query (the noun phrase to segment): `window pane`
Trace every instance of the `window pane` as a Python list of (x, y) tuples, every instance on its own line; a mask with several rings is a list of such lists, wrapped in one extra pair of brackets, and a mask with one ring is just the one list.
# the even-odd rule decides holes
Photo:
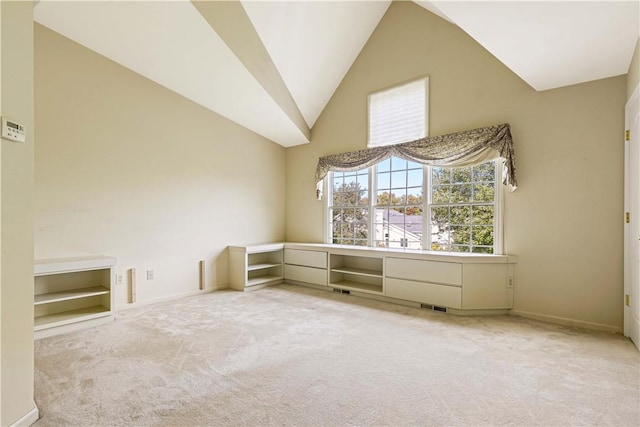
[(471, 241), (471, 226), (450, 226), (451, 234), (451, 243), (458, 245), (469, 245)]
[(393, 208), (395, 209), (390, 209), (388, 212), (388, 220), (390, 225), (398, 225), (403, 226), (404, 224), (405, 213), (403, 208)]
[(471, 182), (471, 168), (454, 168), (453, 171), (453, 183), (467, 183)]
[(391, 195), (391, 204), (394, 205), (401, 205), (406, 204), (406, 189), (393, 189)]
[(493, 226), (474, 226), (472, 229), (472, 239), (473, 245), (493, 246), (494, 242), (493, 231)]
[(403, 170), (407, 169), (407, 161), (396, 157), (393, 157), (389, 160), (391, 160), (391, 167), (393, 171)]
[(431, 221), (442, 225), (449, 222), (449, 207), (431, 207)]
[(477, 182), (491, 182), (495, 181), (495, 162), (491, 161), (473, 167), (473, 180)]
[(422, 188), (420, 187), (415, 187), (413, 188), (408, 188), (407, 191), (407, 204), (420, 205), (423, 203), (422, 192)]
[(377, 164), (377, 171), (380, 172), (390, 171), (391, 163), (391, 159), (387, 159), (383, 161)]
[(479, 247), (475, 246), (472, 249), (473, 254), (474, 253), (478, 253), (491, 254), (493, 253), (493, 248), (491, 247)]
[(358, 205), (363, 206), (368, 206), (369, 202), (368, 193), (368, 191), (364, 190), (359, 192), (359, 198), (357, 202)]
[(450, 170), (451, 169), (439, 167), (432, 167), (431, 170), (431, 175), (432, 185), (447, 184), (451, 182), (450, 175), (451, 175)]
[(422, 187), (423, 181), (423, 170), (421, 169), (415, 169), (413, 170), (409, 170), (407, 176), (408, 176), (408, 180), (407, 185), (410, 187)]
[(495, 191), (494, 184), (477, 184), (473, 186), (474, 196), (474, 201), (481, 202), (493, 202), (495, 199)]
[(472, 210), (473, 220), (473, 224), (488, 225), (492, 225), (494, 220), (494, 208), (491, 204), (491, 206), (473, 206)]
[(361, 190), (368, 190), (368, 184), (369, 186), (368, 179), (368, 174), (364, 175), (358, 175), (357, 177), (357, 181), (358, 189)]
[(471, 210), (469, 206), (452, 206), (450, 210), (451, 214), (450, 220), (449, 220), (452, 225), (466, 225), (470, 223), (471, 217)]
[(389, 189), (391, 188), (391, 184), (390, 173), (378, 173), (377, 178), (377, 187), (379, 190), (382, 189)]
[(407, 186), (406, 177), (406, 171), (402, 171), (398, 172), (392, 172), (391, 175), (391, 188), (404, 188)]
[(442, 186), (432, 186), (432, 203), (437, 204), (442, 204), (449, 203), (450, 197), (450, 186), (446, 185)]
[(388, 191), (378, 191), (376, 202), (377, 205), (385, 206), (390, 204), (391, 197)]
[(410, 169), (420, 169), (422, 172), (423, 166), (423, 165), (419, 163), (411, 161), (407, 161), (407, 168)]
[(451, 203), (466, 203), (471, 201), (471, 185), (467, 184), (460, 185), (451, 185)]

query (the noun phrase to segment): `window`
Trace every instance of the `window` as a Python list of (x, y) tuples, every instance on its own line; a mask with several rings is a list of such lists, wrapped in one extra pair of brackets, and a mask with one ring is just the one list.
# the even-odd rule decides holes
[(428, 77), (417, 80), (369, 95), (368, 100), (368, 147), (389, 145), (416, 140), (427, 136), (428, 132)]
[(502, 169), (500, 161), (491, 161), (469, 167), (451, 168), (427, 166), (393, 157), (372, 167), (354, 172), (333, 172), (329, 174), (331, 184), (328, 207), (331, 236), (329, 241), (338, 244), (396, 248), (425, 249), (440, 251), (482, 253), (499, 253), (501, 232), (500, 213), (502, 187), (498, 178)]
[(376, 197), (374, 209), (374, 246), (381, 247), (407, 247), (420, 250), (422, 241), (423, 187), (423, 165), (397, 158), (390, 158), (378, 164), (376, 168)]
[(331, 223), (331, 243), (338, 244), (367, 246), (369, 233), (369, 169), (364, 169), (353, 172), (332, 172), (329, 179), (332, 184), (331, 201), (329, 211), (329, 215)]
[(430, 249), (435, 250), (441, 250), (457, 252), (494, 253), (496, 208), (496, 163), (492, 161), (475, 166), (462, 168), (452, 168), (430, 167), (429, 210), (430, 226)]

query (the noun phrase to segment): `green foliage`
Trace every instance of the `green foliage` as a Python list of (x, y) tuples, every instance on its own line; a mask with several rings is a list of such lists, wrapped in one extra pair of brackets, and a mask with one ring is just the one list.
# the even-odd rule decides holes
[(432, 192), (431, 222), (442, 242), (449, 236), (447, 244), (433, 242), (431, 250), (440, 250), (484, 252), (491, 253), (494, 242), (494, 231), (493, 227), (495, 192), (495, 166), (493, 161), (474, 166), (463, 168), (450, 168), (434, 167), (431, 172)]

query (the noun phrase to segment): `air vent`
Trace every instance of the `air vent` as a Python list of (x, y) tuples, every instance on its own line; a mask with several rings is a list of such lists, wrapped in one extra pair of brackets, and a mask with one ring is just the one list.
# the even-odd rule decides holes
[(333, 292), (344, 294), (350, 295), (350, 291), (348, 290), (339, 289), (333, 288)]
[(428, 310), (437, 311), (447, 313), (447, 308), (445, 307), (440, 306), (436, 306), (428, 304), (421, 303), (420, 306), (420, 308)]

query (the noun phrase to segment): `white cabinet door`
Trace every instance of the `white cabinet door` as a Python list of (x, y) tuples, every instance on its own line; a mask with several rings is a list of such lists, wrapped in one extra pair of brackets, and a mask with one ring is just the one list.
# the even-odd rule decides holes
[(459, 309), (461, 308), (462, 294), (462, 289), (459, 287), (426, 283), (397, 279), (387, 278), (385, 285), (385, 295), (389, 297), (435, 305)]
[(456, 263), (396, 258), (389, 257), (386, 261), (386, 266), (385, 275), (388, 277), (426, 282), (437, 283), (461, 286), (462, 282), (462, 273), (461, 264)]

